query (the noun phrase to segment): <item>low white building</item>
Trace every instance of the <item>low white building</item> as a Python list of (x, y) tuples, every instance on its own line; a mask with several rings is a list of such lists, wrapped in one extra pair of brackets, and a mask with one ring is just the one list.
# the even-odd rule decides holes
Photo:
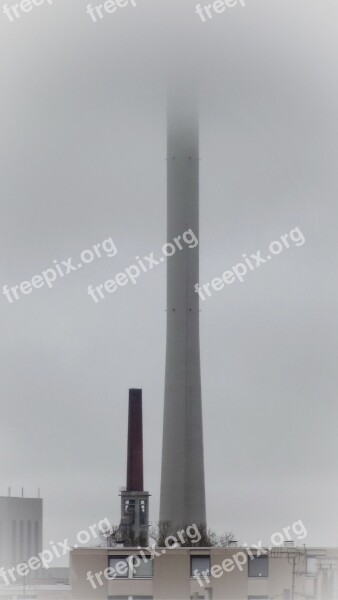
[(146, 550), (142, 551), (135, 548), (84, 548), (73, 550), (70, 556), (70, 579), (73, 600), (107, 599), (112, 600), (186, 600), (190, 599), (221, 600), (338, 600), (338, 580), (337, 576), (338, 548), (310, 548), (292, 547), (265, 549), (260, 553), (253, 549), (237, 547), (221, 548), (157, 548), (154, 557)]

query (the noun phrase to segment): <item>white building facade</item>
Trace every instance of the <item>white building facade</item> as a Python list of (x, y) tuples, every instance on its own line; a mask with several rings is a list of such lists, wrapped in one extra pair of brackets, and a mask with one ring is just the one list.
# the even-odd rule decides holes
[(85, 548), (73, 550), (70, 557), (70, 574), (73, 600), (101, 599), (113, 600), (276, 600), (338, 600), (338, 580), (337, 576), (338, 548), (300, 548), (296, 547), (265, 549), (258, 551), (238, 547), (220, 548), (183, 548), (157, 548), (154, 556), (147, 550), (127, 549)]
[(42, 550), (42, 542), (43, 502), (41, 498), (8, 497), (0, 497), (0, 564), (6, 568), (25, 561), (32, 556), (37, 556)]

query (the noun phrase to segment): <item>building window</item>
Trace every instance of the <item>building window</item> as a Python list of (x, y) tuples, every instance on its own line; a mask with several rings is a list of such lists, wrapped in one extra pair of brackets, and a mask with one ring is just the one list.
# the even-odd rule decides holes
[(117, 556), (109, 557), (109, 567), (115, 571), (116, 575), (112, 576), (112, 578), (128, 578), (129, 576), (129, 567), (128, 556), (123, 555), (121, 556)]
[(16, 522), (14, 519), (12, 522), (12, 558), (13, 562), (16, 562), (17, 556), (17, 537), (16, 530), (17, 532)]
[(256, 556), (255, 558), (248, 561), (248, 577), (268, 577), (268, 556)]
[(31, 544), (32, 532), (31, 526), (32, 524), (30, 520), (28, 521), (27, 522), (27, 552), (26, 556), (29, 557), (33, 556), (32, 555), (32, 548)]
[(312, 576), (312, 577), (317, 575), (317, 558), (314, 556), (308, 556), (306, 560), (306, 572), (307, 576)]
[(199, 575), (204, 573), (206, 575), (210, 575), (210, 557), (209, 555), (207, 556), (191, 556), (191, 574), (190, 572), (191, 577), (196, 577), (196, 575)]
[(140, 525), (145, 525), (146, 521), (146, 504), (144, 500), (141, 500), (140, 503)]
[(136, 560), (137, 558), (141, 561), (139, 565), (137, 565), (137, 560), (135, 565), (135, 561), (131, 561), (133, 577), (136, 578), (152, 578), (153, 576), (153, 562), (150, 557), (147, 557), (147, 563), (146, 561), (143, 557), (139, 557), (135, 556)]
[(35, 520), (34, 537), (35, 538), (34, 541), (35, 553), (36, 555), (40, 552), (40, 548), (39, 531), (39, 522)]
[(108, 567), (114, 570), (110, 575), (110, 579), (121, 578), (127, 579), (136, 578), (136, 579), (143, 578), (153, 578), (153, 561), (150, 556), (142, 557), (144, 556), (133, 555), (109, 556)]
[(22, 520), (20, 520), (19, 539), (19, 553), (20, 559), (21, 561), (25, 559), (24, 539), (24, 521)]
[(135, 500), (127, 500), (125, 501), (124, 510), (125, 516), (128, 517), (128, 524), (130, 525), (134, 525), (135, 523)]

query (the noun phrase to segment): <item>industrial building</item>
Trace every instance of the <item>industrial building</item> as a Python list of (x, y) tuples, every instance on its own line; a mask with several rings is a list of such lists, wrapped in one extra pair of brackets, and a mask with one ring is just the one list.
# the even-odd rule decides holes
[(39, 497), (24, 497), (24, 489), (21, 496), (12, 496), (10, 488), (8, 495), (0, 498), (0, 599), (14, 600), (27, 598), (41, 600), (55, 599), (66, 600), (70, 598), (69, 569), (61, 567), (53, 567), (46, 569), (40, 566), (37, 570), (27, 569), (27, 574), (20, 574), (20, 565), (25, 567), (30, 559), (39, 555), (43, 550), (43, 499)]
[(9, 495), (0, 497), (0, 564), (6, 568), (13, 565), (27, 560), (29, 557), (38, 555), (42, 550), (42, 529), (43, 511), (42, 498), (27, 498), (23, 497), (23, 490), (21, 497), (17, 497), (11, 496), (9, 490)]

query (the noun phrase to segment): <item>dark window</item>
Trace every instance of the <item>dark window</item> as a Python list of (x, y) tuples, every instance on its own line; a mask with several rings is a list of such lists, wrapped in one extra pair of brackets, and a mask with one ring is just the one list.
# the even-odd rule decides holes
[(12, 558), (13, 562), (16, 562), (17, 556), (17, 536), (16, 532), (17, 530), (16, 526), (16, 522), (14, 519), (12, 522)]
[(32, 544), (31, 540), (32, 536), (31, 522), (30, 519), (27, 523), (27, 556), (28, 558), (32, 556)]
[(37, 555), (38, 554), (40, 550), (39, 535), (39, 522), (37, 521), (35, 521), (35, 541), (34, 539), (35, 555)]
[(125, 516), (127, 516), (129, 525), (134, 525), (135, 523), (135, 500), (127, 500), (126, 499), (124, 508)]
[(22, 520), (20, 520), (19, 540), (19, 547), (20, 559), (21, 561), (25, 559), (24, 539), (24, 521)]
[(137, 559), (135, 565), (133, 560), (132, 562), (131, 560), (132, 569), (134, 578), (152, 578), (153, 576), (153, 562), (150, 557), (147, 557), (147, 562), (143, 557), (139, 557), (135, 556), (135, 559), (139, 558), (140, 562), (141, 561), (139, 565), (137, 567)]
[(140, 503), (140, 525), (145, 525), (146, 509), (145, 501), (143, 500), (141, 500)]
[(109, 557), (109, 567), (113, 569), (116, 573), (116, 576), (113, 578), (128, 578), (129, 576), (129, 569), (128, 556), (123, 555), (121, 556), (114, 556)]
[[(191, 556), (191, 574), (190, 572), (191, 577), (195, 577), (196, 575), (197, 574), (202, 574), (203, 572), (207, 575), (211, 574), (210, 573), (210, 557), (209, 555), (205, 556), (200, 556), (195, 555), (197, 556)], [(198, 573), (194, 573), (197, 571)]]
[(248, 577), (268, 577), (268, 556), (260, 556), (248, 560)]

